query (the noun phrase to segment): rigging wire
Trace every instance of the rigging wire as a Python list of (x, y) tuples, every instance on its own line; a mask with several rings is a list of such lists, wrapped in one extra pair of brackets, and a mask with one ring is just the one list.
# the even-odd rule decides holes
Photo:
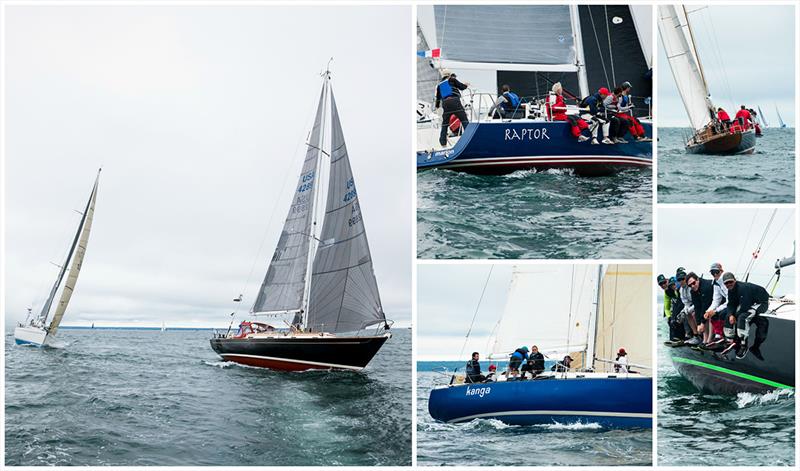
[(612, 73), (612, 78), (614, 81), (612, 85), (615, 87), (617, 83), (616, 80), (613, 57), (613, 49), (611, 45), (610, 30), (607, 9), (607, 5), (604, 5), (605, 20), (606, 26), (609, 51), (610, 60), (609, 60)]
[[(600, 43), (592, 11), (592, 6), (589, 4), (588, 9), (589, 13), (593, 31), (598, 49), (598, 51), (601, 51)], [(601, 64), (604, 74), (605, 79), (608, 86), (613, 86), (609, 80), (608, 72), (605, 64), (604, 55), (602, 52), (598, 55), (600, 56)]]
[(485, 282), (479, 299), (474, 313), (467, 333), (458, 358), (463, 358), (463, 354), (467, 344), (470, 335), (474, 325), (475, 320), (479, 311), (484, 295), (494, 267), (494, 265), (490, 265), (490, 269)]
[(573, 301), (575, 294), (574, 288), (575, 286), (575, 265), (573, 265), (571, 275), (570, 298), (568, 313), (567, 343), (567, 349), (568, 353), (571, 352), (571, 337), (572, 319)]
[(758, 214), (757, 208), (754, 214), (743, 245), (739, 256), (737, 262), (735, 273), (739, 273), (739, 267), (744, 255), (746, 249), (748, 245), (750, 235), (756, 219)]
[(744, 281), (748, 281), (751, 272), (760, 254), (761, 248), (768, 233), (770, 227), (772, 223), (777, 212), (777, 209), (774, 209), (766, 226), (759, 241), (755, 251), (754, 251), (746, 269)]

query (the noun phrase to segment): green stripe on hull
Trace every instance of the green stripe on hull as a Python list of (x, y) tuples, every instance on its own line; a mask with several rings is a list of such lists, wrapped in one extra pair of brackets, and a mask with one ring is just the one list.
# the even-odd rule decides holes
[(782, 389), (794, 389), (794, 387), (748, 374), (714, 365), (686, 358), (672, 356), (672, 360), (688, 364), (699, 367), (705, 368), (735, 376), (755, 382)]

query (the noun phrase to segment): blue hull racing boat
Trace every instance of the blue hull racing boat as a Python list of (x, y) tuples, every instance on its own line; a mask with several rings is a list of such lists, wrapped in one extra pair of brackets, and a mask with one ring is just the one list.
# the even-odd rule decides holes
[(607, 428), (652, 427), (652, 378), (634, 374), (622, 375), (591, 373), (559, 373), (531, 380), (468, 384), (434, 389), (430, 395), (429, 412), (433, 418), (442, 422), (455, 423), (481, 418), (486, 419), (497, 419), (512, 425), (525, 425), (580, 422), (595, 423)]
[[(511, 425), (592, 423), (608, 428), (652, 428), (652, 378), (642, 372), (650, 371), (651, 357), (651, 290), (649, 284), (652, 269), (647, 265), (611, 265), (607, 267), (586, 265), (564, 266), (527, 265), (514, 267), (504, 313), (494, 333), (493, 345), (489, 358), (504, 362), (523, 345), (534, 352), (533, 342), (546, 359), (555, 360), (556, 371), (544, 371), (544, 366), (531, 363), (517, 370), (498, 371), (491, 381), (470, 383), (464, 375), (448, 375), (449, 383), (434, 388), (429, 396), (428, 410), (433, 419), (449, 423), (465, 422), (475, 419), (496, 419)], [(622, 361), (618, 353), (623, 349), (627, 350)], [(539, 370), (532, 377), (531, 370)]]
[[(469, 124), (463, 134), (452, 147), (440, 147), (417, 151), (417, 169), (443, 168), (481, 174), (505, 174), (518, 170), (531, 169), (544, 170), (552, 168), (570, 168), (580, 175), (607, 175), (627, 167), (650, 167), (652, 163), (652, 142), (639, 142), (631, 141), (626, 144), (604, 145), (593, 145), (588, 142), (579, 142), (571, 135), (568, 123), (530, 119), (490, 121)], [(647, 135), (652, 136), (652, 126), (648, 121), (641, 121)], [(431, 127), (431, 138), (438, 137), (438, 128)]]

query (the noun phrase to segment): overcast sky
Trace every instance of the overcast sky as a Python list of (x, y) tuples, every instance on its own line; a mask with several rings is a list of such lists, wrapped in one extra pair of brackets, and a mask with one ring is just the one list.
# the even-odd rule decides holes
[(410, 118), (410, 7), (6, 7), (6, 203), (6, 325), (24, 316), (27, 305), (39, 309), (58, 271), (50, 262), (62, 263), (80, 216), (72, 210), (84, 208), (97, 167), (103, 166), (95, 218), (84, 266), (64, 324), (82, 324), (197, 325), (227, 325), (233, 298), (242, 291), (253, 267), (242, 309), (250, 309), (275, 247), (305, 151), (305, 143), (321, 86), (319, 74), (333, 55), (333, 84), (371, 246), (377, 279), (387, 316), (403, 324), (410, 323), (411, 244)]
[[(727, 209), (717, 208), (694, 208), (690, 211), (684, 209), (660, 208), (658, 218), (656, 274), (674, 275), (676, 268), (680, 266), (709, 278), (709, 268), (712, 263), (719, 262), (726, 271), (731, 271), (739, 278), (743, 278), (745, 270), (763, 235), (773, 210), (769, 208), (754, 209), (736, 208)], [(750, 281), (763, 285), (768, 282), (775, 271), (772, 267), (777, 259), (790, 256), (793, 252), (795, 222), (792, 209), (778, 209), (764, 241), (759, 258), (751, 274)], [(796, 268), (792, 266), (783, 269), (781, 280), (775, 295), (794, 294)]]
[[(776, 104), (786, 124), (793, 127), (795, 123), (794, 101), (795, 89), (795, 11), (793, 6), (767, 5), (760, 4), (751, 6), (687, 6), (690, 16), (690, 20), (698, 51), (714, 103), (730, 111), (738, 109), (743, 104), (754, 108), (760, 105), (770, 125), (777, 125)], [(680, 98), (659, 37), (657, 72), (658, 76), (658, 91), (657, 118), (660, 126), (671, 127), (690, 127), (683, 104)]]

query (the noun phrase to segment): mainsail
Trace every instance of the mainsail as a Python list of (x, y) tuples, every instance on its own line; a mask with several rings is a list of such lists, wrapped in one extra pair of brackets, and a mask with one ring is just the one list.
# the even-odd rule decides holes
[(491, 351), (493, 358), (505, 358), (518, 347), (535, 345), (545, 354), (560, 354), (585, 351), (589, 335), (589, 322), (595, 311), (593, 304), (596, 281), (596, 270), (588, 265), (561, 266), (553, 265), (538, 265), (534, 266), (515, 266), (513, 272), (504, 312), (498, 326)]
[(651, 288), (652, 270), (649, 265), (609, 265), (602, 278), (599, 295), (593, 354), (594, 358), (606, 360), (615, 360), (618, 349), (623, 347), (628, 353), (629, 364), (652, 365), (651, 344), (652, 318), (652, 292)]
[(70, 253), (74, 253), (65, 284), (54, 315), (49, 327), (48, 336), (54, 336), (57, 331), (72, 295), (77, 281), (85, 254), (92, 225), (99, 179), (99, 172), (94, 184), (91, 195), (83, 214), (81, 226), (73, 243)]
[(310, 294), (306, 326), (316, 331), (334, 332), (353, 332), (375, 324), (385, 322), (385, 316), (382, 308), (358, 197), (334, 96), (331, 90), (330, 96), (332, 119), (330, 168), (325, 217), (312, 269)]
[(769, 125), (766, 119), (766, 117), (760, 107), (759, 105), (758, 108), (758, 115), (761, 122), (763, 123), (763, 127), (767, 128)]
[(304, 162), (291, 205), (273, 256), (253, 307), (253, 312), (284, 312), (299, 311), (303, 306), (312, 235), (313, 212), (314, 200), (317, 189), (317, 174), (321, 145), (326, 87), (323, 87), (318, 104), (315, 120), (310, 137)]
[(777, 116), (779, 121), (779, 127), (781, 128), (785, 128), (786, 126), (786, 125), (782, 119), (782, 118), (778, 109), (777, 104), (775, 107)]
[(699, 130), (712, 121), (715, 111), (702, 70), (699, 58), (696, 51), (688, 18), (684, 7), (672, 5), (658, 5), (658, 23), (661, 40), (676, 84), (687, 112), (690, 122), (694, 129)]

